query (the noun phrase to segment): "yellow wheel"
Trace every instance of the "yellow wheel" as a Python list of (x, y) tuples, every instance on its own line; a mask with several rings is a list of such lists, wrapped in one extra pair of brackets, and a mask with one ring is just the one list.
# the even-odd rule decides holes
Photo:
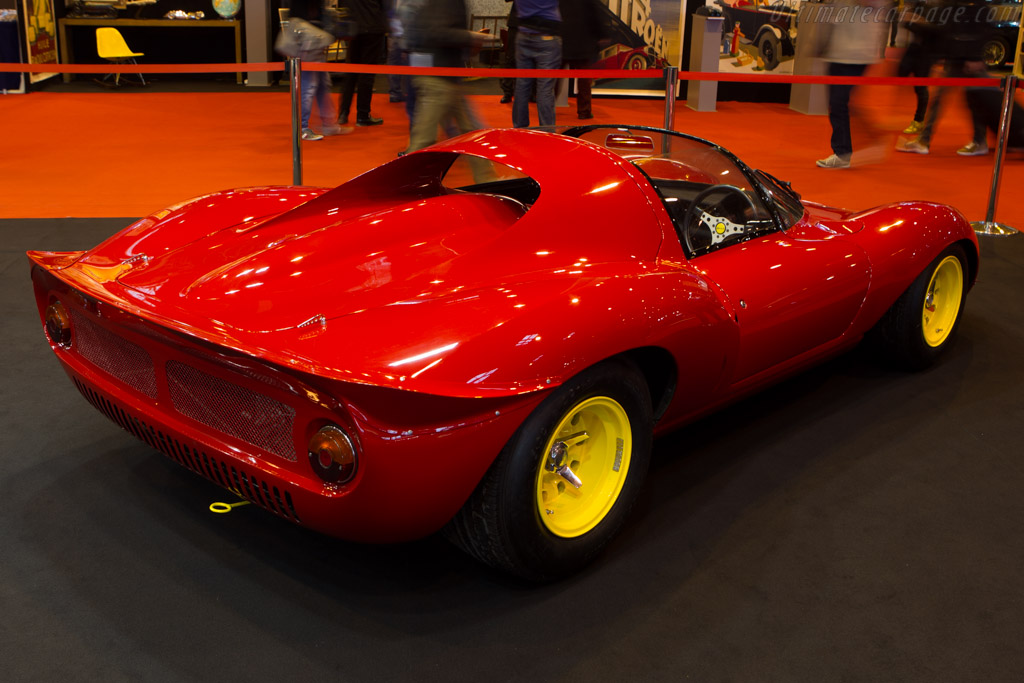
[(650, 391), (637, 366), (626, 360), (616, 358), (586, 369), (546, 396), (513, 435), (462, 509), (444, 530), (447, 536), (469, 554), (498, 569), (531, 580), (550, 580), (574, 573), (594, 558), (614, 537), (640, 493), (650, 457), (653, 418)]
[(632, 443), (629, 418), (622, 406), (610, 397), (598, 396), (583, 400), (571, 408), (558, 423), (544, 449), (536, 481), (536, 501), (541, 521), (551, 533), (564, 538), (577, 537), (590, 531), (606, 517), (618, 498), (630, 466)]
[(961, 263), (956, 256), (950, 255), (944, 258), (935, 269), (926, 290), (922, 313), (922, 326), (925, 342), (932, 347), (941, 346), (949, 336), (958, 317), (964, 290), (964, 275)]
[(969, 279), (966, 253), (961, 245), (953, 244), (935, 258), (891, 307), (877, 325), (873, 336), (888, 360), (905, 369), (918, 370), (932, 365), (952, 341), (963, 313)]

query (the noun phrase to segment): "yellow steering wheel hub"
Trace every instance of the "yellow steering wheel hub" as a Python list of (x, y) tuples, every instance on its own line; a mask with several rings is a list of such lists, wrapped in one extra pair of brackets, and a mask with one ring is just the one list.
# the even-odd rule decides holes
[(926, 291), (922, 313), (922, 326), (925, 342), (932, 347), (938, 347), (948, 338), (958, 317), (964, 288), (964, 276), (961, 264), (957, 257), (950, 255), (941, 261), (932, 276)]
[(624, 407), (610, 397), (598, 396), (583, 400), (565, 413), (547, 441), (536, 481), (536, 500), (541, 520), (549, 531), (559, 537), (572, 538), (583, 535), (599, 524), (609, 513), (619, 496), (629, 470), (632, 445), (630, 423)]

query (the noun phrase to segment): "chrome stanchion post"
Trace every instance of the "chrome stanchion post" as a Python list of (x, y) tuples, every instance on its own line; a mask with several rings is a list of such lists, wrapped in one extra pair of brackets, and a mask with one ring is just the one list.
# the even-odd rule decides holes
[(678, 67), (673, 66), (669, 66), (664, 68), (665, 88), (665, 119), (664, 128), (670, 130), (674, 130), (675, 108), (675, 103), (677, 95), (678, 75)]
[(1011, 74), (1003, 79), (1003, 98), (998, 137), (996, 145), (994, 166), (988, 206), (985, 221), (972, 222), (972, 227), (977, 234), (994, 235), (1013, 235), (1018, 234), (1018, 230), (1008, 225), (996, 223), (994, 218), (1001, 179), (1002, 166), (1009, 133), (1014, 100), (1014, 95), (1017, 83), (1017, 75)]
[(290, 82), (292, 137), (293, 175), (293, 185), (302, 185), (301, 130), (301, 58), (289, 57), (286, 61), (289, 72)]

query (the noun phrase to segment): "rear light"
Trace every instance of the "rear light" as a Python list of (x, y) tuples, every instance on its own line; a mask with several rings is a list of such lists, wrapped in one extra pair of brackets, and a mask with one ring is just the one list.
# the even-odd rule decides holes
[(357, 453), (352, 439), (338, 426), (330, 424), (318, 430), (310, 440), (308, 452), (310, 462), (315, 473), (326, 482), (334, 484), (344, 484), (351, 480), (356, 472), (357, 462)]
[(47, 335), (53, 343), (63, 348), (67, 349), (71, 347), (71, 321), (66, 309), (60, 301), (56, 301), (47, 307), (45, 314), (45, 327)]

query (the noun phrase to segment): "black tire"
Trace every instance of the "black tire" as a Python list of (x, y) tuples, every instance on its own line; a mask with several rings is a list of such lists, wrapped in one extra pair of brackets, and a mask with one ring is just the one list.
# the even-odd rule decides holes
[(765, 70), (773, 70), (780, 64), (780, 41), (773, 33), (769, 31), (761, 38), (758, 48), (763, 64)]
[[(969, 276), (968, 264), (964, 250), (960, 245), (951, 245), (935, 258), (893, 305), (879, 322), (875, 330), (876, 343), (887, 359), (899, 367), (911, 370), (920, 370), (931, 366), (951, 344), (963, 315)], [(939, 269), (947, 269), (950, 281), (944, 285), (946, 300), (943, 311), (935, 311), (935, 294), (939, 292), (938, 286), (933, 290)], [(959, 272), (959, 285), (955, 282), (957, 278), (955, 270)], [(958, 286), (960, 292), (949, 291)]]
[[(649, 390), (639, 370), (627, 361), (612, 360), (590, 368), (557, 389), (541, 403), (513, 435), (465, 505), (445, 529), (446, 536), (473, 557), (497, 569), (533, 581), (553, 580), (574, 573), (591, 561), (616, 534), (638, 496), (648, 467), (652, 437), (652, 410)], [(541, 508), (553, 504), (541, 498), (541, 482), (556, 476), (545, 469), (548, 444), (555, 440), (558, 425), (567, 426), (574, 410), (593, 403), (602, 404), (610, 400), (622, 408), (628, 419), (628, 444), (619, 444), (613, 453), (607, 449), (608, 437), (595, 433), (586, 448), (597, 464), (615, 461), (614, 471), (597, 472), (590, 481), (592, 488), (587, 492), (588, 475), (582, 475), (581, 495), (570, 489), (569, 504), (576, 505), (573, 499), (600, 490), (604, 479), (620, 480), (618, 493), (608, 496), (600, 514), (594, 514), (592, 528), (560, 535), (552, 531), (553, 516), (542, 518)], [(625, 474), (618, 473), (624, 463)], [(581, 471), (590, 465), (579, 465)]]
[(985, 64), (989, 67), (1001, 67), (1006, 61), (1008, 56), (1012, 55), (1012, 51), (1007, 41), (999, 36), (990, 36), (984, 43), (982, 49), (982, 57)]

